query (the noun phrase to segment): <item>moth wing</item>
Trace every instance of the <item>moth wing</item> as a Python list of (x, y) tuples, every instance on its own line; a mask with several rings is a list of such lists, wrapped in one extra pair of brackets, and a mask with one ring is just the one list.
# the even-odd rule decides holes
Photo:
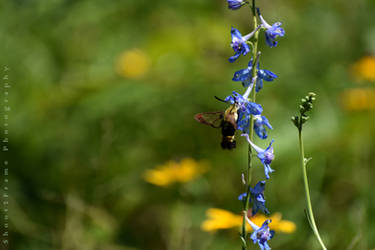
[(207, 112), (199, 113), (194, 116), (194, 119), (203, 124), (208, 125), (212, 127), (217, 128), (221, 127), (221, 123), (223, 119), (224, 114), (225, 113), (220, 111), (218, 112)]

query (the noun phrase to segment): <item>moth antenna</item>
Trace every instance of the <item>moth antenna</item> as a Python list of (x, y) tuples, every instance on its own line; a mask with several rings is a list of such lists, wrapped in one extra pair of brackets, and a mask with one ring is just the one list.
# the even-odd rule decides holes
[(220, 98), (216, 96), (214, 96), (216, 99), (222, 102), (227, 103), (227, 102)]

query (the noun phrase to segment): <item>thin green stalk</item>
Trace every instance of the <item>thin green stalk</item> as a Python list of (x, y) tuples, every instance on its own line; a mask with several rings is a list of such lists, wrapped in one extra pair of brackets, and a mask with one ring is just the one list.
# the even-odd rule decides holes
[[(247, 236), (246, 227), (246, 220), (247, 212), (249, 209), (249, 204), (250, 198), (249, 189), (251, 184), (252, 174), (252, 148), (249, 144), (248, 149), (248, 157), (247, 178), (246, 189), (247, 191), (246, 200), (243, 213), (242, 231), (241, 234), (242, 238), (246, 240), (246, 234)], [(252, 71), (253, 80), (257, 73), (256, 61), (258, 50), (258, 42), (259, 30), (257, 30), (254, 35), (253, 48), (252, 46), (253, 52), (253, 59), (254, 57)], [(252, 4), (251, 8), (253, 16), (253, 21), (254, 29), (256, 29), (258, 25), (257, 20), (256, 13), (255, 0), (252, 0)], [(249, 136), (250, 140), (253, 140), (254, 130), (253, 131), (254, 121), (252, 117), (251, 117), (249, 129)], [(255, 102), (256, 96), (256, 92), (253, 87), (251, 98), (253, 103)], [(247, 250), (247, 243), (245, 246), (243, 243), (242, 250)]]
[[(304, 184), (305, 192), (307, 207), (307, 214), (310, 225), (316, 237), (322, 248), (322, 249), (326, 250), (327, 249), (324, 244), (319, 234), (315, 221), (312, 208), (309, 189), (308, 178), (307, 180), (306, 163), (304, 153), (304, 148), (302, 134), (302, 125), (299, 129), (299, 143), (301, 158), (301, 163), (303, 175)], [(301, 120), (300, 124), (303, 124)]]

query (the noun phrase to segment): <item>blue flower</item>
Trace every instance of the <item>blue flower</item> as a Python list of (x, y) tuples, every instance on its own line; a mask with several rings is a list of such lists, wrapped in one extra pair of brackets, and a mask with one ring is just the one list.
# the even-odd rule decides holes
[(243, 201), (247, 200), (246, 199), (247, 193), (243, 193), (238, 196), (238, 200)]
[(231, 46), (235, 52), (235, 53), (236, 54), (229, 58), (229, 62), (233, 62), (238, 59), (238, 58), (241, 54), (245, 55), (250, 52), (250, 48), (248, 44), (246, 43), (248, 39), (249, 39), (253, 36), (255, 32), (253, 32), (243, 37), (242, 36), (240, 32), (236, 29), (232, 27), (231, 30)]
[(242, 134), (243, 137), (244, 135), (251, 146), (252, 146), (257, 153), (257, 156), (261, 161), (264, 166), (264, 170), (266, 178), (268, 179), (270, 178), (269, 173), (275, 172), (274, 171), (270, 166), (271, 163), (274, 158), (272, 143), (275, 141), (273, 140), (272, 139), (269, 145), (266, 149), (263, 149), (254, 144), (249, 138), (249, 135), (247, 134)]
[(276, 39), (278, 36), (283, 37), (285, 34), (285, 30), (281, 27), (279, 27), (283, 24), (281, 22), (277, 22), (272, 25), (272, 26), (267, 23), (264, 19), (260, 13), (259, 8), (257, 8), (257, 12), (259, 17), (261, 21), (263, 26), (266, 30), (265, 32), (266, 42), (270, 47), (273, 47), (277, 46), (278, 42), (277, 43)]
[[(253, 58), (251, 58), (248, 64), (248, 67), (235, 72), (233, 77), (232, 80), (235, 81), (241, 81), (244, 87), (248, 87), (251, 84), (252, 76)], [(258, 62), (257, 69), (257, 73), (256, 88), (256, 92), (259, 92), (261, 88), (262, 90), (263, 84), (263, 80), (268, 81), (273, 81), (276, 77), (277, 79), (277, 75), (270, 71), (265, 69), (259, 69), (259, 64)]]
[(236, 104), (240, 106), (246, 103), (247, 102), (249, 101), (244, 97), (238, 93), (234, 91), (233, 90), (232, 95), (228, 96), (224, 99), (224, 101), (229, 103), (232, 104)]
[(223, 100), (231, 104), (236, 104), (238, 108), (240, 114), (249, 115), (257, 115), (261, 114), (263, 110), (260, 104), (255, 103), (251, 102), (247, 99), (248, 97), (247, 93), (243, 96), (238, 93), (234, 91), (233, 91), (231, 96), (228, 96)]
[(238, 9), (247, 2), (242, 0), (227, 0), (228, 4), (228, 8), (234, 10)]
[(250, 121), (250, 115), (247, 115), (243, 113), (240, 113), (242, 114), (238, 116), (237, 123), (237, 129), (242, 131), (245, 132), (249, 131)]
[(253, 58), (251, 58), (248, 64), (248, 67), (235, 72), (233, 77), (232, 80), (235, 81), (240, 81), (242, 82), (244, 87), (248, 87), (251, 83), (252, 77), (252, 72)]
[(257, 76), (258, 76), (256, 84), (256, 92), (259, 92), (263, 87), (263, 80), (270, 82), (277, 78), (277, 75), (270, 71), (265, 69), (259, 69), (259, 65), (258, 63), (258, 67)]
[(238, 108), (237, 130), (238, 129), (242, 131), (247, 132), (250, 124), (250, 119), (251, 115), (259, 115), (263, 112), (262, 106), (256, 103), (248, 101), (249, 89), (251, 90), (251, 86), (250, 85), (248, 89), (245, 93), (244, 96), (240, 95), (240, 94), (234, 91), (232, 95), (225, 98), (224, 101), (229, 103), (232, 104), (236, 104)]
[[(264, 191), (266, 182), (264, 181), (259, 181), (254, 187), (249, 189), (250, 197), (249, 201), (253, 203), (252, 210), (252, 215), (255, 215), (260, 209), (264, 214), (269, 214), (269, 210), (265, 207), (265, 203), (266, 201), (264, 195)], [(244, 202), (246, 201), (247, 193), (241, 193), (238, 198), (239, 200)]]
[(248, 220), (247, 216), (245, 217), (247, 221), (253, 229), (254, 232), (252, 233), (250, 237), (255, 245), (257, 242), (261, 250), (269, 250), (271, 249), (268, 244), (268, 241), (273, 238), (273, 237), (275, 233), (273, 230), (270, 230), (268, 224), (272, 222), (268, 218), (263, 224), (261, 227), (258, 226), (249, 219)]
[(267, 132), (265, 128), (265, 127), (269, 127), (267, 128), (272, 129), (272, 127), (268, 120), (265, 116), (257, 115), (255, 115), (254, 118), (254, 130), (257, 135), (262, 139), (266, 139), (268, 137)]
[(265, 207), (265, 203), (266, 201), (264, 195), (264, 191), (266, 182), (264, 181), (260, 181), (253, 187), (255, 188), (250, 188), (250, 193), (253, 204), (252, 213), (254, 215), (257, 213), (259, 209), (264, 213), (267, 214), (269, 214), (269, 212), (267, 208)]

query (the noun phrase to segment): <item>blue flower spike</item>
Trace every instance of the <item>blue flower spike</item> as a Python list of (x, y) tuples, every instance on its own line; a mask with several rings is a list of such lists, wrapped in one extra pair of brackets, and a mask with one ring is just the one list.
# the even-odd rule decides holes
[(274, 158), (273, 149), (272, 145), (274, 141), (272, 139), (269, 145), (266, 149), (263, 149), (256, 145), (249, 139), (249, 135), (247, 134), (243, 134), (240, 136), (245, 136), (248, 142), (257, 153), (257, 157), (259, 158), (263, 165), (266, 178), (268, 179), (270, 178), (269, 173), (275, 172), (274, 171), (270, 166), (271, 163)]
[(285, 30), (281, 27), (282, 23), (281, 22), (277, 22), (272, 25), (272, 26), (267, 23), (260, 13), (260, 11), (258, 7), (257, 9), (257, 13), (262, 23), (262, 25), (266, 30), (265, 32), (266, 42), (269, 46), (270, 47), (276, 47), (278, 43), (276, 40), (276, 39), (278, 36), (283, 37), (285, 34)]
[(233, 63), (233, 62), (237, 60), (241, 54), (245, 55), (250, 52), (250, 48), (247, 42), (256, 32), (261, 26), (260, 24), (255, 30), (248, 34), (244, 36), (235, 28), (233, 26), (231, 29), (231, 46), (235, 53), (236, 54), (229, 58), (229, 62)]
[(258, 244), (261, 250), (269, 250), (271, 249), (267, 242), (271, 239), (272, 239), (275, 233), (272, 229), (271, 231), (268, 225), (272, 222), (268, 218), (263, 224), (261, 227), (258, 226), (254, 223), (246, 216), (245, 218), (248, 223), (249, 223), (253, 230), (253, 232), (250, 237), (254, 244)]
[(262, 139), (266, 139), (268, 136), (265, 126), (266, 127), (269, 129), (273, 129), (267, 118), (264, 116), (259, 115), (255, 115), (254, 118), (254, 130), (257, 135)]
[(249, 2), (241, 0), (227, 0), (228, 6), (228, 8), (234, 10), (238, 9)]

